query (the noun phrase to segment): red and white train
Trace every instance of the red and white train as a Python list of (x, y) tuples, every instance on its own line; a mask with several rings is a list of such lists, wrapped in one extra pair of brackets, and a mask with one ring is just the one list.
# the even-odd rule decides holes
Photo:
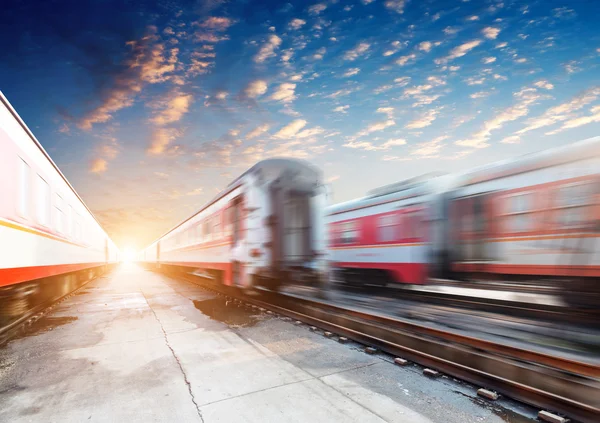
[(463, 174), (417, 178), (375, 190), (366, 197), (330, 207), (327, 214), (331, 241), (331, 268), (347, 283), (390, 283), (425, 284), (433, 278), (459, 279), (560, 281), (571, 293), (600, 293), (600, 247), (597, 243), (600, 233), (600, 136), (563, 147), (485, 166)]
[(293, 279), (324, 281), (328, 276), (327, 244), (325, 225), (325, 212), (328, 199), (328, 191), (322, 180), (321, 172), (309, 164), (300, 160), (275, 158), (259, 162), (235, 180), (224, 190), (197, 212), (167, 232), (139, 254), (138, 260), (147, 264), (170, 268), (182, 269), (216, 280), (221, 283), (246, 289), (259, 285), (276, 288), (281, 281)]
[(0, 320), (10, 319), (20, 314), (34, 303), (62, 296), (119, 259), (119, 252), (90, 211), (5, 97), (0, 92), (0, 305)]

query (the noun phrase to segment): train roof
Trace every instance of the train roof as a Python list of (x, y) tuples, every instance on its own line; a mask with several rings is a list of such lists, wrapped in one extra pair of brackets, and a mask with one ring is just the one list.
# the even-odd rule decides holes
[(425, 195), (439, 192), (452, 187), (457, 179), (456, 175), (439, 172), (432, 172), (412, 178), (371, 190), (364, 197), (333, 205), (328, 208), (328, 215), (336, 214), (395, 201), (412, 198), (416, 198)]
[(303, 160), (293, 158), (279, 157), (276, 157), (260, 161), (244, 172), (227, 185), (225, 189), (220, 192), (198, 210), (188, 217), (174, 226), (147, 246), (142, 251), (154, 245), (160, 240), (190, 220), (220, 199), (239, 186), (243, 177), (253, 173), (259, 173), (268, 178), (274, 178), (286, 171), (294, 172), (308, 182), (318, 183), (322, 176), (321, 172), (318, 168)]
[(495, 179), (532, 171), (539, 169), (568, 163), (600, 156), (600, 136), (587, 139), (563, 146), (553, 148), (532, 153), (521, 156), (514, 159), (509, 159), (496, 162), (478, 167), (466, 173), (463, 186), (471, 185)]

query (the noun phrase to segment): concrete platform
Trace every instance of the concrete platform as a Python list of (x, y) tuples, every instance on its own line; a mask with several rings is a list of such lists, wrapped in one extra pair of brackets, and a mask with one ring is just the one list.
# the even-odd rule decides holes
[[(341, 344), (318, 333), (267, 314), (250, 312), (191, 284), (174, 280), (132, 265), (123, 265), (114, 272), (89, 284), (31, 327), (28, 333), (0, 348), (0, 422), (7, 422), (222, 422), (474, 422), (532, 422), (536, 411), (523, 408), (517, 413), (504, 409), (500, 403), (489, 404), (477, 397), (476, 388), (445, 377), (434, 380), (424, 378), (416, 365), (395, 366), (390, 357), (365, 354), (357, 344)], [(520, 406), (506, 402), (511, 408)]]

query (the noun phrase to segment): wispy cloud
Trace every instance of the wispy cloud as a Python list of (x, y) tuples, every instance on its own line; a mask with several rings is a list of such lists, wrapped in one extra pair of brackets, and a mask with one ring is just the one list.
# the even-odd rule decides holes
[(564, 122), (562, 126), (552, 131), (546, 133), (546, 135), (552, 135), (566, 130), (575, 128), (593, 123), (600, 122), (600, 106), (596, 106), (591, 109), (591, 115), (574, 118), (568, 120)]
[(150, 121), (156, 125), (162, 126), (179, 121), (188, 111), (193, 98), (191, 94), (180, 93), (176, 91), (176, 92), (168, 94), (166, 99), (160, 102), (158, 106), (159, 110)]
[(480, 45), (482, 41), (478, 39), (475, 39), (462, 44), (452, 49), (447, 56), (435, 60), (435, 64), (441, 64), (446, 63), (455, 59), (466, 55), (470, 51)]
[(493, 27), (486, 27), (481, 31), (485, 38), (493, 40), (494, 39), (496, 39), (501, 31), (499, 28)]
[(481, 130), (473, 134), (470, 138), (457, 141), (456, 144), (464, 147), (477, 148), (484, 148), (489, 146), (488, 142), (492, 132), (502, 128), (506, 123), (520, 119), (528, 114), (531, 106), (543, 99), (548, 99), (547, 95), (540, 94), (535, 88), (524, 88), (513, 94), (517, 102), (513, 106), (503, 109), (492, 118), (484, 122), (483, 126)]
[(360, 72), (360, 68), (351, 68), (345, 71), (343, 75), (345, 77), (350, 77), (356, 75)]
[(327, 5), (324, 3), (318, 3), (309, 7), (308, 10), (309, 14), (316, 15), (318, 15), (327, 9)]
[(160, 127), (162, 128), (157, 128), (153, 131), (151, 139), (151, 144), (147, 151), (151, 155), (160, 155), (166, 152), (169, 145), (170, 144), (182, 135), (182, 133), (180, 130), (173, 128), (164, 128)]
[(345, 52), (344, 57), (345, 60), (353, 61), (357, 59), (359, 57), (365, 54), (369, 51), (370, 45), (370, 44), (365, 42), (361, 42), (358, 44), (352, 49)]
[(390, 10), (399, 14), (403, 14), (405, 6), (407, 2), (407, 0), (386, 0), (384, 4), (386, 8)]
[(408, 62), (411, 62), (415, 60), (416, 58), (416, 54), (412, 53), (411, 54), (405, 55), (398, 58), (395, 62), (397, 64), (401, 66), (405, 66)]
[(107, 169), (108, 161), (102, 158), (96, 158), (91, 161), (89, 169), (91, 173), (95, 173), (97, 174), (104, 173)]
[(422, 51), (427, 52), (431, 51), (433, 45), (432, 43), (428, 41), (425, 41), (418, 44), (418, 49)]
[(291, 138), (298, 133), (301, 129), (305, 127), (308, 121), (302, 119), (298, 119), (293, 121), (279, 130), (273, 137), (279, 139), (287, 139)]
[(290, 29), (297, 30), (299, 29), (306, 24), (306, 21), (302, 19), (297, 18), (293, 18), (289, 23), (288, 26)]
[(257, 63), (263, 63), (268, 59), (276, 56), (275, 50), (278, 49), (282, 42), (281, 38), (274, 34), (270, 34), (267, 39), (267, 40), (261, 47), (256, 55), (255, 55), (253, 60)]
[(246, 139), (250, 140), (258, 137), (265, 133), (270, 129), (270, 125), (268, 124), (263, 124), (258, 126), (254, 129), (246, 134)]
[(270, 99), (284, 103), (290, 103), (296, 98), (295, 93), (296, 84), (290, 83), (281, 83), (275, 90), (271, 95)]
[(415, 119), (407, 123), (405, 126), (406, 129), (418, 129), (427, 127), (431, 125), (436, 119), (439, 113), (439, 109), (432, 109), (423, 113)]
[(600, 87), (592, 87), (575, 96), (568, 101), (548, 109), (541, 115), (527, 121), (527, 126), (516, 133), (520, 135), (533, 130), (553, 125), (559, 122), (565, 121), (572, 118), (572, 114), (594, 101), (600, 96)]
[(350, 106), (348, 105), (342, 105), (344, 106), (339, 106), (335, 107), (332, 111), (339, 113), (343, 113), (343, 114), (347, 113), (348, 110)]
[(267, 90), (267, 81), (259, 79), (252, 81), (244, 88), (243, 93), (245, 97), (253, 99), (265, 94)]

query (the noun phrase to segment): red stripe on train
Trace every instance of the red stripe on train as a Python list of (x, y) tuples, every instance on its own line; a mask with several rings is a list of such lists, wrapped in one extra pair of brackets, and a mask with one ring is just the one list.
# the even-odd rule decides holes
[(38, 266), (0, 269), (0, 286), (6, 286), (33, 280), (72, 272), (101, 266), (107, 263), (103, 262), (96, 262), (92, 263), (62, 264), (56, 265)]
[[(483, 263), (457, 263), (453, 264), (453, 269), (458, 272), (493, 273), (493, 274), (520, 275), (549, 276), (559, 276), (564, 277), (568, 276), (577, 277), (600, 277), (600, 266), (596, 265), (540, 265), (523, 265)], [(568, 260), (568, 257), (563, 260)]]
[(339, 267), (357, 269), (375, 269), (388, 271), (391, 275), (395, 282), (415, 284), (422, 284), (426, 283), (427, 265), (423, 263), (386, 263), (364, 262), (337, 262), (332, 263), (332, 267)]

